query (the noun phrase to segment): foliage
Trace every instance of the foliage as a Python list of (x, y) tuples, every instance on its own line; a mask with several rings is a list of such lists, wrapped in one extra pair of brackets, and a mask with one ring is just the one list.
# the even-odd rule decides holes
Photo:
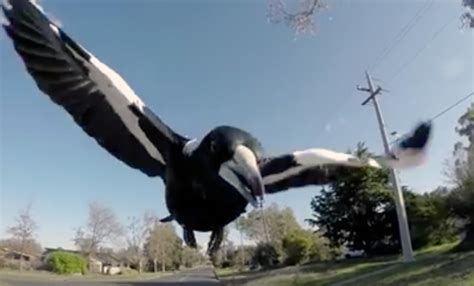
[(145, 243), (144, 249), (147, 257), (153, 262), (153, 271), (157, 271), (158, 263), (161, 267), (161, 271), (165, 271), (168, 269), (178, 269), (181, 262), (182, 240), (177, 235), (175, 229), (172, 224), (155, 223), (150, 232), (150, 234)]
[(474, 247), (474, 222), (474, 193), (474, 102), (463, 115), (459, 118), (456, 130), (461, 137), (465, 139), (465, 143), (459, 141), (455, 146), (454, 154), (455, 158), (450, 178), (454, 185), (454, 187), (449, 197), (449, 205), (452, 212), (456, 217), (464, 223), (465, 241), (465, 245), (472, 245)]
[(242, 269), (242, 268), (251, 266), (256, 247), (252, 245), (243, 245), (238, 247), (237, 247), (233, 254), (231, 258), (232, 259), (230, 265), (232, 266), (236, 266)]
[[(321, 231), (330, 241), (333, 246), (346, 246), (351, 249), (363, 249), (367, 255), (378, 255), (394, 253), (399, 251), (399, 232), (395, 205), (388, 182), (388, 173), (384, 170), (361, 168), (363, 169), (341, 170), (337, 179), (313, 199), (311, 203), (314, 218), (307, 220), (313, 225), (319, 227)], [(448, 192), (442, 189), (426, 194), (417, 194), (404, 187), (403, 191), (409, 224), (414, 248), (418, 248), (443, 243), (455, 239), (456, 233), (453, 220), (451, 219), (447, 202)], [(356, 154), (360, 156), (366, 156), (367, 152), (363, 145), (359, 145)]]
[(279, 255), (277, 250), (274, 246), (273, 244), (264, 243), (260, 243), (256, 246), (252, 259), (252, 264), (256, 266), (259, 266), (263, 268), (271, 267), (276, 265), (279, 264)]
[(301, 263), (306, 261), (309, 257), (310, 250), (312, 246), (312, 233), (308, 231), (300, 230), (288, 234), (283, 240), (283, 251), (285, 255), (284, 263), (288, 265), (293, 265)]
[(60, 251), (56, 251), (51, 254), (48, 259), (48, 265), (53, 272), (60, 274), (69, 274), (80, 273), (84, 274), (86, 269), (86, 262), (84, 258), (79, 255), (72, 253)]
[(198, 265), (202, 265), (206, 261), (206, 257), (200, 252), (200, 249), (193, 248), (186, 246), (184, 246), (182, 251), (181, 260), (181, 265), (188, 268), (194, 267)]
[(301, 229), (290, 233), (283, 239), (283, 243), (284, 263), (287, 265), (293, 265), (303, 263), (310, 261), (313, 262), (326, 260), (331, 258), (331, 250), (328, 241), (317, 233), (307, 230)]
[[(308, 220), (310, 224), (319, 228), (329, 240), (332, 246), (337, 247), (344, 245), (354, 249), (362, 249), (369, 255), (390, 251), (397, 242), (398, 232), (396, 221), (396, 215), (389, 189), (388, 180), (388, 173), (384, 170), (369, 168), (358, 168), (356, 169), (341, 169), (340, 174), (329, 186), (314, 197), (311, 203), (314, 218)], [(359, 145), (356, 154), (360, 156), (368, 156), (368, 151), (363, 145)]]
[(403, 190), (404, 195), (411, 235), (412, 242), (414, 249), (434, 245), (438, 245), (452, 241), (457, 238), (457, 231), (453, 220), (450, 215), (447, 197), (449, 193), (446, 188), (439, 188), (430, 193), (418, 194), (412, 192), (405, 187)]
[(211, 260), (214, 266), (225, 268), (228, 267), (233, 266), (234, 256), (236, 255), (236, 251), (233, 242), (228, 239), (228, 235), (229, 233), (228, 228), (224, 228), (224, 235), (223, 242), (219, 250), (211, 255)]
[(128, 247), (124, 253), (128, 262), (137, 266), (138, 273), (142, 273), (143, 264), (145, 257), (144, 248), (144, 244), (146, 239), (149, 235), (152, 227), (158, 220), (158, 218), (150, 212), (146, 212), (141, 219), (134, 217), (129, 218), (129, 223), (127, 226), (127, 245)]
[(96, 253), (101, 245), (104, 243), (112, 240), (123, 233), (122, 227), (112, 209), (94, 202), (89, 204), (88, 217), (87, 223), (84, 229), (80, 227), (77, 231), (74, 240), (75, 245), (88, 257)]
[[(254, 209), (244, 217), (240, 217), (236, 222), (236, 227), (248, 238), (258, 243), (271, 243), (277, 251), (280, 252), (283, 238), (290, 232), (301, 228), (300, 227), (295, 218), (293, 212), (290, 208), (279, 208), (275, 203), (261, 210), (262, 209)], [(267, 230), (268, 234), (264, 232)]]

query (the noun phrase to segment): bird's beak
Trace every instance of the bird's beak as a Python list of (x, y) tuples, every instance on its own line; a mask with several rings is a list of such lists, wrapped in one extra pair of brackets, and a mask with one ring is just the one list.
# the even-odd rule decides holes
[(262, 178), (258, 166), (256, 157), (253, 151), (243, 145), (239, 145), (236, 149), (232, 158), (221, 165), (219, 172), (219, 176), (235, 187), (240, 194), (250, 203), (256, 208), (258, 205), (258, 199), (262, 199), (264, 194), (264, 187)]

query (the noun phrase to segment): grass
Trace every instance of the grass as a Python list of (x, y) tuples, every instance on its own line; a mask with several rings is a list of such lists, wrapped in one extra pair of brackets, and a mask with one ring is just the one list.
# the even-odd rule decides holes
[(234, 275), (241, 272), (241, 270), (237, 268), (217, 268), (216, 267), (215, 272), (218, 277), (226, 277)]
[[(6, 278), (10, 280), (32, 280), (55, 281), (88, 281), (92, 282), (97, 281), (108, 281), (112, 282), (115, 281), (134, 280), (134, 281), (150, 279), (169, 274), (167, 273), (145, 273), (139, 274), (136, 272), (131, 274), (119, 275), (105, 275), (97, 274), (75, 275), (61, 275), (50, 272), (44, 271), (25, 271), (21, 272), (14, 270), (4, 270), (0, 270), (0, 275), (2, 278)], [(0, 286), (4, 286), (5, 285), (0, 284)]]
[(219, 271), (218, 274), (227, 285), (240, 285), (255, 286), (260, 285), (264, 286), (269, 285), (281, 286), (288, 285), (306, 286), (313, 285), (382, 285), (425, 286), (429, 285), (442, 286), (474, 286), (474, 251), (454, 253), (450, 251), (457, 244), (447, 244), (416, 251), (416, 261), (408, 264), (400, 263), (399, 258), (394, 256), (382, 258), (368, 259), (314, 264), (305, 266), (291, 267), (268, 271), (256, 272), (246, 272), (234, 274), (223, 273)]

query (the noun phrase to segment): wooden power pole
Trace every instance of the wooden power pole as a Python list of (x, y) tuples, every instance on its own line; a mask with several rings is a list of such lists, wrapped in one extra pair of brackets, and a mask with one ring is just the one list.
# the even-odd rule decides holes
[[(395, 193), (394, 193), (400, 236), (404, 262), (409, 262), (414, 261), (414, 258), (411, 241), (408, 223), (403, 194), (400, 187), (396, 170), (390, 167), (390, 177)], [(382, 89), (380, 86), (374, 87), (370, 74), (366, 70), (366, 77), (368, 85), (368, 88), (357, 87), (358, 90), (367, 92), (371, 95), (361, 104), (364, 105), (371, 101), (373, 103), (376, 113), (386, 155), (390, 152), (390, 147), (384, 121), (377, 98), (377, 95), (381, 93)]]

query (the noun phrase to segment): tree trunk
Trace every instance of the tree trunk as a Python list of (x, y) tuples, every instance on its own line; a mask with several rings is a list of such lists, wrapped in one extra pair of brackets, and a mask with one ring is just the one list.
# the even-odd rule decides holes
[(153, 270), (156, 274), (157, 270), (157, 259), (155, 259), (157, 258), (153, 259)]
[(164, 272), (166, 271), (165, 258), (162, 252), (161, 271)]
[(161, 254), (161, 259), (162, 261), (161, 266), (162, 272), (165, 272), (166, 270), (165, 259), (165, 255), (164, 255), (165, 253), (163, 245), (161, 248), (160, 246)]
[(138, 263), (138, 271), (140, 275), (142, 272), (142, 260), (140, 259)]
[(19, 271), (22, 272), (23, 270), (23, 256), (21, 252), (20, 254), (19, 267)]

